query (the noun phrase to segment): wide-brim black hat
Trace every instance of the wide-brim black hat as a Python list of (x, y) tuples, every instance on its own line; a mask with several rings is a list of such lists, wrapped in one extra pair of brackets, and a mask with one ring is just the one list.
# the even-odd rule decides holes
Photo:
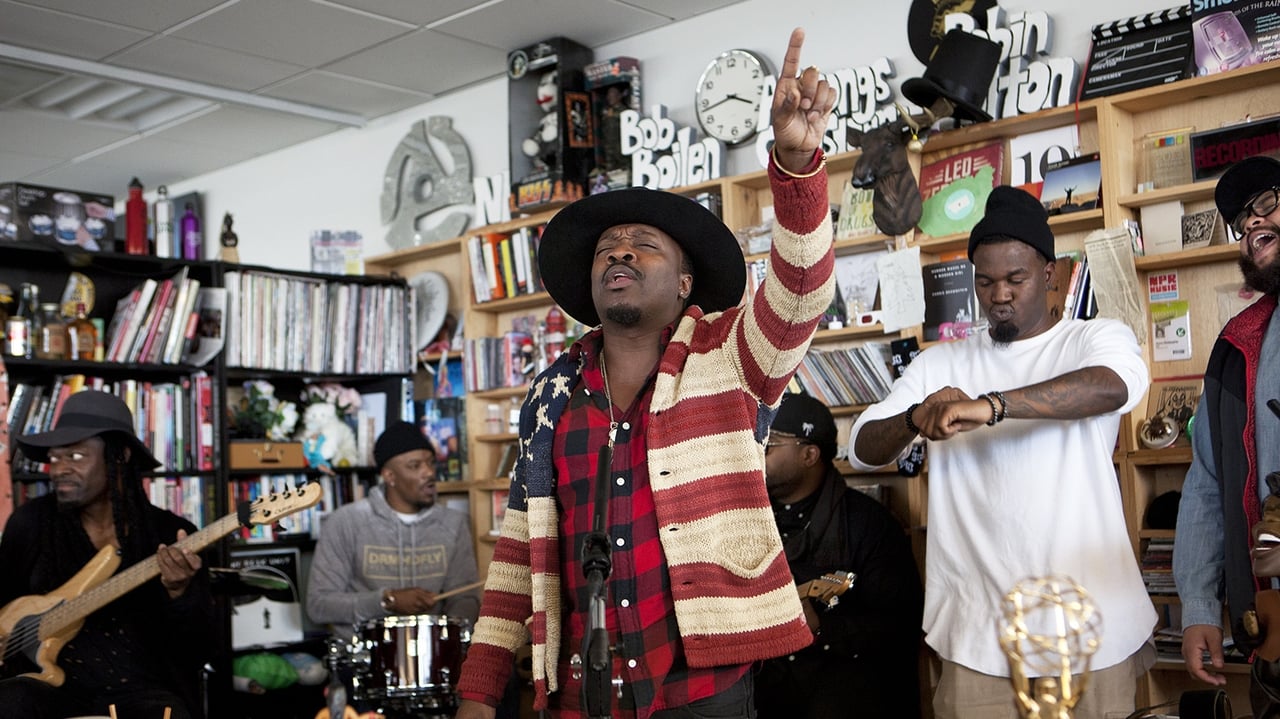
[(609, 228), (624, 224), (643, 224), (655, 227), (672, 237), (691, 259), (694, 275), (689, 303), (698, 305), (706, 312), (720, 311), (736, 306), (741, 302), (745, 286), (744, 258), (735, 236), (716, 215), (695, 201), (674, 193), (643, 188), (627, 188), (588, 196), (569, 205), (554, 216), (542, 234), (538, 260), (543, 282), (552, 298), (569, 316), (592, 327), (601, 323), (592, 297), (591, 271), (598, 239)]
[(944, 36), (921, 78), (911, 78), (902, 83), (901, 92), (908, 100), (923, 108), (929, 108), (940, 96), (949, 100), (956, 106), (951, 116), (957, 119), (978, 122), (990, 121), (993, 117), (982, 109), (1000, 59), (1000, 45), (988, 39), (954, 28)]
[(1280, 161), (1266, 156), (1253, 156), (1240, 161), (1228, 168), (1219, 180), (1215, 190), (1215, 203), (1224, 222), (1229, 225), (1244, 210), (1245, 204), (1259, 192), (1274, 187), (1280, 187)]
[(26, 457), (41, 463), (48, 461), (49, 448), (68, 446), (92, 437), (113, 434), (124, 440), (131, 450), (130, 461), (143, 468), (150, 469), (161, 465), (135, 434), (132, 414), (123, 400), (109, 393), (93, 390), (85, 390), (71, 395), (65, 399), (53, 430), (18, 437), (17, 442)]

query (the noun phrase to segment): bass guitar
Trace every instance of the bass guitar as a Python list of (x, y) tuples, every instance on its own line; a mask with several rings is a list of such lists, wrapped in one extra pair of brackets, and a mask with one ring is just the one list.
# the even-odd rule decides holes
[[(63, 585), (48, 594), (19, 597), (0, 609), (0, 670), (5, 670), (17, 663), (29, 662), (38, 670), (19, 675), (42, 681), (56, 687), (64, 683), (65, 673), (55, 663), (58, 653), (81, 630), (85, 617), (161, 574), (158, 562), (154, 555), (133, 565), (113, 577), (121, 562), (117, 547), (106, 545), (85, 566)], [(319, 484), (312, 482), (300, 487), (263, 496), (178, 542), (174, 546), (198, 552), (239, 527), (272, 524), (287, 516), (317, 504), (323, 494)]]

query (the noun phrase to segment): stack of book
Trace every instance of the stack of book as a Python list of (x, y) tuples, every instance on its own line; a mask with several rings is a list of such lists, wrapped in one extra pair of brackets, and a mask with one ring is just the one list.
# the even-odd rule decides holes
[(1140, 561), (1140, 569), (1144, 583), (1149, 594), (1163, 595), (1176, 595), (1177, 592), (1172, 573), (1172, 560), (1174, 539), (1172, 537), (1164, 538), (1160, 537), (1147, 539)]
[(195, 337), (199, 318), (198, 300), (200, 296), (201, 282), (188, 275), (188, 269), (184, 267), (172, 277), (162, 280), (146, 279), (118, 302), (108, 327), (104, 350), (104, 360), (114, 362), (148, 364), (177, 364), (181, 362), (188, 342)]
[(540, 292), (544, 290), (537, 260), (541, 234), (546, 225), (535, 227), (523, 227), (509, 234), (493, 233), (472, 236), (467, 243), (467, 250), (475, 299), (477, 303)]

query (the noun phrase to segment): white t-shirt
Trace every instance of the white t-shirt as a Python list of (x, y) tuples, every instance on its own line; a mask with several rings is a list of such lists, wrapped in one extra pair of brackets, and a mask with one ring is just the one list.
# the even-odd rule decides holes
[(935, 345), (916, 357), (883, 401), (867, 409), (857, 420), (850, 435), (850, 459), (857, 470), (873, 469), (855, 457), (853, 443), (865, 422), (896, 415), (944, 385), (955, 386), (972, 397), (988, 391), (1018, 389), (1088, 366), (1105, 366), (1118, 373), (1130, 392), (1123, 408), (1112, 413), (1074, 421), (1010, 419), (928, 445), (928, 503), (924, 627), (928, 642), (943, 658), (989, 675), (1009, 676), (1008, 662), (998, 642), (1002, 597), (1022, 579), (1058, 574), (1072, 578), (1089, 593), (1102, 617), (1101, 645), (1091, 663), (1095, 670), (1115, 665), (1139, 649), (1150, 637), (1156, 618), (1128, 538), (1112, 455), (1122, 414), (1130, 410), (1146, 392), (1150, 376), (1132, 332), (1118, 320), (1062, 321), (1038, 336), (997, 347), (986, 332), (966, 340)]

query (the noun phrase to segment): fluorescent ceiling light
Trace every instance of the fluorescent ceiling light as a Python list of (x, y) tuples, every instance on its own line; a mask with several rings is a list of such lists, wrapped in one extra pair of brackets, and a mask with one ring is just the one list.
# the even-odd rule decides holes
[(294, 115), (316, 120), (354, 127), (362, 127), (367, 123), (362, 116), (287, 100), (269, 97), (172, 77), (70, 57), (0, 42), (0, 57), (37, 67), (62, 71), (109, 81), (169, 92), (190, 97)]

